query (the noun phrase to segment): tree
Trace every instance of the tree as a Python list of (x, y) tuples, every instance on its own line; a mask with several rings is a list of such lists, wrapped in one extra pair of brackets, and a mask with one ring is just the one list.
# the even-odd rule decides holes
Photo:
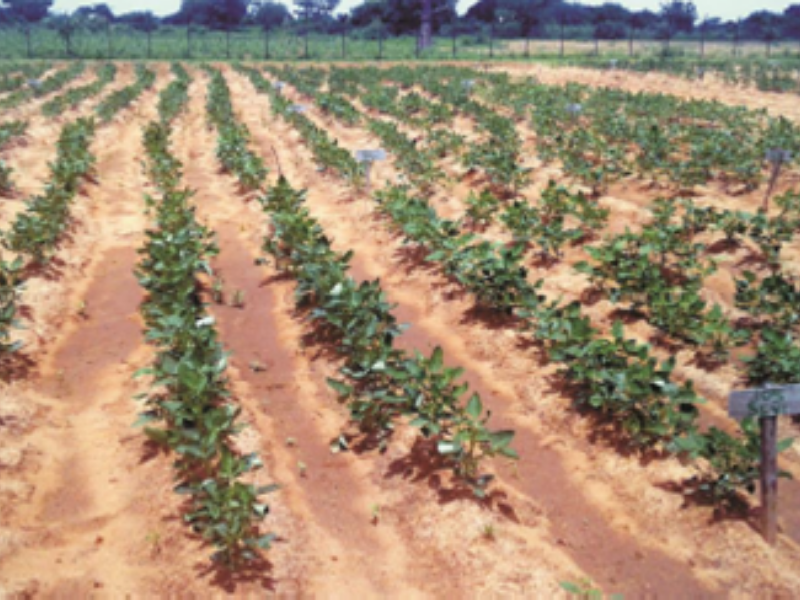
[(75, 10), (73, 14), (74, 16), (82, 18), (99, 18), (109, 22), (115, 22), (115, 17), (113, 12), (107, 4), (103, 3), (102, 4), (98, 4), (82, 6)]
[(668, 38), (679, 32), (691, 33), (693, 29), (694, 24), (697, 19), (697, 12), (696, 7), (691, 0), (671, 0), (661, 4), (660, 10), (661, 16), (667, 29), (667, 34)]
[(781, 22), (781, 18), (778, 14), (767, 11), (756, 11), (747, 17), (743, 22), (743, 36), (750, 39), (756, 39), (770, 42), (776, 40), (779, 35), (779, 27)]
[[(385, 27), (391, 35), (398, 35), (419, 34), (422, 26), (423, 0), (369, 0), (353, 8), (350, 14), (350, 22), (355, 27)], [(438, 33), (443, 25), (454, 22), (457, 18), (455, 10), (455, 0), (431, 0), (431, 33)]]
[(117, 22), (128, 25), (137, 31), (150, 32), (154, 31), (159, 27), (160, 21), (151, 11), (133, 11), (135, 12), (126, 13), (117, 17)]
[(52, 19), (52, 24), (57, 31), (59, 35), (64, 41), (67, 56), (72, 56), (72, 39), (79, 27), (79, 23), (78, 20), (68, 15), (58, 15)]
[(263, 30), (268, 31), (281, 26), (291, 21), (293, 16), (285, 5), (279, 2), (274, 2), (267, 0), (260, 0), (251, 4), (250, 11), (250, 21), (260, 26)]
[(783, 14), (782, 27), (783, 35), (794, 38), (800, 38), (800, 4), (794, 4), (786, 8)]
[(49, 11), (53, 4), (53, 0), (2, 0), (2, 3), (7, 5), (12, 17), (32, 23), (40, 21), (48, 16)]
[(247, 14), (251, 0), (183, 0), (180, 11), (164, 21), (173, 24), (194, 24), (216, 29), (223, 28), (239, 25)]
[(330, 18), (333, 12), (338, 7), (340, 0), (293, 0), (297, 18), (302, 18), (307, 21), (313, 21), (325, 18)]

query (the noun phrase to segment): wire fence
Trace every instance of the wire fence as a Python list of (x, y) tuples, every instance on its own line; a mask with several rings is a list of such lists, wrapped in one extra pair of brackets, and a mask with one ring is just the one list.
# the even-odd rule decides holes
[(800, 58), (800, 41), (757, 42), (737, 39), (725, 40), (660, 40), (633, 38), (623, 40), (527, 39), (495, 39), (484, 34), (472, 35), (438, 36), (431, 48), (420, 50), (415, 36), (364, 38), (362, 33), (320, 34), (305, 35), (283, 30), (266, 32), (253, 28), (225, 32), (196, 28), (165, 27), (149, 33), (126, 27), (111, 27), (94, 31), (78, 31), (67, 37), (49, 28), (0, 28), (0, 59), (75, 59), (178, 60), (307, 60), (330, 61), (444, 59), (486, 60), (555, 57), (617, 57), (661, 54), (705, 58), (729, 56), (744, 57)]

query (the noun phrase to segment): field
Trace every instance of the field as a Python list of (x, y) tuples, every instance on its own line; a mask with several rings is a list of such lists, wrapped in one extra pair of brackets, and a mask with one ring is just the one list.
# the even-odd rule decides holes
[[(779, 537), (773, 548), (761, 538), (757, 488), (757, 424), (728, 418), (726, 400), (731, 389), (800, 381), (800, 129), (797, 96), (734, 86), (711, 74), (702, 83), (664, 74), (522, 64), (331, 65), (30, 62), (0, 65), (0, 217), (3, 251), (0, 261), (0, 596), (142, 597), (276, 594), (328, 597), (562, 597), (600, 592), (628, 597), (789, 597), (800, 594), (800, 449), (782, 444), (779, 492)], [(380, 148), (387, 154), (367, 171), (355, 152)], [(780, 419), (779, 440), (797, 435), (796, 423)]]

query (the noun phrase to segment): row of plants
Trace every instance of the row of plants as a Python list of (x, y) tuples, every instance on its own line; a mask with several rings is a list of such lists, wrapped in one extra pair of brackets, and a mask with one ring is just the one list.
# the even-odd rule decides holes
[[(392, 153), (395, 164), (404, 172), (406, 177), (416, 185), (424, 189), (429, 189), (445, 175), (437, 166), (435, 153), (429, 146), (424, 146), (406, 135), (396, 123), (363, 115), (358, 110), (348, 99), (336, 93), (328, 92), (323, 95), (327, 98), (335, 98), (335, 103), (340, 107), (340, 111), (359, 116), (359, 122), (365, 121), (369, 131), (379, 138), (384, 148)], [(287, 67), (282, 70), (267, 68), (271, 73), (282, 78), (293, 85), (298, 91), (314, 101), (319, 107), (319, 98), (323, 96), (318, 90), (318, 86), (324, 83), (324, 72), (321, 79), (312, 78), (312, 84), (304, 83), (304, 78), (309, 73), (322, 72), (314, 69), (292, 69)], [(359, 95), (363, 102), (367, 95)]]
[(666, 183), (688, 188), (718, 180), (732, 189), (753, 190), (764, 180), (769, 165), (766, 156), (768, 150), (775, 148), (787, 151), (796, 159), (800, 144), (797, 128), (786, 119), (769, 117), (766, 112), (728, 106), (720, 102), (682, 100), (665, 94), (631, 93), (609, 88), (595, 88), (574, 84), (559, 86), (542, 85), (531, 81), (515, 82), (506, 74), (493, 74), (487, 77), (492, 83), (481, 90), (487, 101), (510, 107), (522, 107), (536, 133), (539, 156), (546, 161), (558, 159), (566, 171), (599, 193), (616, 180), (633, 175), (658, 183)]
[(86, 68), (84, 63), (80, 62), (74, 62), (67, 67), (56, 72), (42, 81), (36, 80), (26, 81), (27, 86), (19, 89), (7, 95), (0, 100), (0, 110), (9, 110), (17, 107), (34, 98), (38, 98), (46, 96), (61, 89), (68, 84), (83, 74)]
[[(290, 273), (297, 279), (296, 302), (326, 340), (332, 340), (345, 363), (340, 370), (340, 378), (328, 380), (331, 386), (348, 405), (352, 419), (365, 434), (376, 437), (381, 448), (394, 430), (394, 421), (401, 417), (409, 418), (411, 425), (420, 428), (424, 437), (435, 441), (439, 455), (472, 489), (476, 495), (483, 496), (492, 476), (479, 473), (481, 459), (491, 456), (517, 457), (511, 446), (513, 432), (488, 430), (488, 415), (478, 394), (467, 395), (468, 386), (457, 382), (464, 370), (445, 367), (442, 349), (437, 347), (428, 358), (416, 352), (413, 356), (395, 347), (395, 341), (405, 328), (397, 323), (378, 281), (358, 283), (347, 274), (352, 253), (338, 254), (332, 248), (321, 227), (304, 206), (304, 192), (293, 189), (284, 177), (262, 198), (262, 205), (271, 218), (272, 232), (265, 241), (264, 250), (274, 258), (277, 267)], [(273, 105), (286, 106), (288, 101), (275, 86), (256, 71), (240, 68), (260, 91), (270, 95)], [(273, 72), (305, 93), (311, 95), (320, 81), (308, 83), (292, 78), (291, 73)], [(347, 448), (349, 440), (343, 435), (334, 445)]]
[(111, 63), (107, 63), (97, 69), (97, 79), (92, 83), (85, 86), (74, 88), (58, 96), (44, 104), (42, 108), (42, 112), (44, 116), (51, 117), (59, 116), (69, 109), (73, 109), (86, 99), (96, 96), (104, 90), (109, 84), (113, 82), (117, 74), (117, 67)]
[(129, 106), (139, 98), (143, 92), (149, 89), (154, 85), (156, 78), (155, 72), (149, 69), (143, 64), (136, 64), (136, 78), (134, 83), (111, 94), (107, 97), (96, 107), (95, 111), (101, 122), (106, 123), (110, 122), (120, 111)]
[[(0, 151), (10, 144), (11, 141), (24, 135), (28, 127), (28, 123), (23, 121), (12, 121), (0, 125)], [(0, 160), (0, 196), (8, 195), (13, 191), (14, 187), (12, 179), (13, 169), (2, 160)]]
[[(0, 350), (7, 352), (18, 350), (19, 345), (11, 341), (12, 331), (16, 326), (17, 301), (24, 270), (28, 265), (44, 265), (49, 261), (64, 233), (69, 228), (71, 206), (80, 190), (82, 182), (93, 175), (96, 159), (90, 148), (98, 126), (93, 118), (82, 118), (64, 125), (58, 138), (56, 159), (50, 165), (50, 174), (42, 194), (34, 196), (27, 201), (25, 210), (19, 213), (8, 229), (0, 234), (0, 242), (3, 248), (15, 255), (13, 261), (7, 261), (0, 255)], [(129, 102), (115, 104), (114, 112), (122, 110)], [(142, 87), (136, 85), (137, 95), (143, 91)]]
[(157, 350), (151, 366), (136, 373), (152, 380), (151, 390), (141, 395), (146, 407), (138, 422), (151, 440), (170, 449), (178, 456), (174, 464), (179, 482), (174, 490), (189, 497), (189, 506), (183, 520), (217, 549), (212, 559), (232, 570), (258, 559), (262, 550), (268, 549), (274, 539), (274, 534), (261, 532), (260, 525), (270, 509), (260, 499), (277, 488), (252, 484), (253, 473), (263, 465), (257, 455), (239, 453), (234, 440), (243, 427), (239, 422), (241, 410), (232, 400), (226, 377), (228, 356), (218, 339), (214, 318), (208, 314), (203, 298), (203, 277), (213, 275), (209, 261), (218, 251), (212, 231), (198, 222), (191, 201), (193, 191), (180, 187), (182, 164), (170, 151), (171, 123), (185, 105), (187, 80), (176, 66), (178, 78), (161, 94), (159, 120), (148, 125), (143, 133), (149, 172), (159, 196), (147, 198), (148, 209), (154, 213), (154, 226), (148, 230), (136, 274), (147, 295), (142, 311), (146, 327), (146, 338)]
[[(647, 346), (626, 340), (620, 324), (615, 327), (609, 341), (580, 313), (580, 305), (545, 304), (539, 313), (531, 312), (528, 299), (542, 284), (528, 285), (519, 245), (509, 248), (480, 241), (459, 233), (463, 222), (442, 221), (435, 234), (438, 217), (430, 206), (420, 199), (417, 204), (401, 201), (399, 205), (419, 215), (409, 226), (414, 233), (426, 232), (441, 244), (430, 244), (431, 257), (443, 262), (448, 273), (473, 291), (481, 304), (530, 320), (545, 343), (550, 345), (550, 356), (583, 361), (579, 346), (590, 345), (601, 356), (584, 358), (590, 366), (570, 364), (565, 373), (578, 387), (587, 390), (580, 403), (596, 408), (613, 427), (625, 431), (634, 444), (644, 447), (655, 445), (700, 457), (704, 472), (696, 488), (722, 503), (730, 502), (742, 488), (752, 491), (758, 470), (758, 429), (754, 421), (743, 422), (740, 436), (732, 436), (716, 427), (702, 433), (697, 430), (695, 405), (701, 402), (688, 385), (680, 386), (669, 382), (674, 362), (660, 363), (651, 357)], [(531, 207), (516, 201), (502, 216), (518, 242), (529, 243), (531, 232), (540, 228), (542, 223), (554, 223), (554, 232), (541, 243), (544, 254), (552, 243), (557, 254), (559, 240), (572, 241), (602, 226), (608, 214), (589, 199), (550, 184), (541, 207)], [(674, 261), (700, 281), (690, 270), (701, 270), (707, 262), (699, 258), (703, 248), (677, 235), (668, 227), (664, 232), (653, 226), (648, 234), (664, 246), (664, 252), (646, 251), (656, 262), (647, 268), (658, 272), (662, 255), (675, 250)], [(714, 353), (742, 341), (717, 307), (703, 313), (701, 341)], [(765, 248), (786, 232), (785, 219), (770, 219), (763, 215), (751, 215), (743, 232), (753, 232), (753, 238)], [(791, 361), (765, 358), (759, 368), (786, 371), (792, 367)], [(587, 221), (576, 230), (563, 229), (563, 217), (570, 214), (580, 220), (583, 212)], [(342, 77), (337, 82), (338, 90), (360, 91), (357, 78)], [(738, 220), (721, 210), (718, 225), (722, 230)], [(499, 204), (494, 197), (483, 203), (496, 209)], [(761, 339), (774, 342), (776, 335), (765, 335)], [(284, 71), (280, 77), (292, 82), (292, 77)], [(700, 219), (701, 210), (694, 210), (693, 220)], [(669, 317), (666, 302), (660, 315)], [(595, 369), (603, 375), (598, 382)], [(661, 282), (674, 283), (661, 277)], [(615, 366), (610, 371), (605, 363)], [(688, 274), (676, 272), (678, 277)]]
[(243, 189), (252, 191), (260, 188), (267, 174), (267, 170), (261, 157), (249, 149), (250, 134), (246, 126), (237, 120), (232, 107), (230, 91), (224, 77), (221, 72), (210, 67), (204, 67), (211, 78), (208, 90), (207, 105), (208, 121), (217, 129), (218, 135), (216, 154), (225, 171), (235, 174)]
[[(772, 148), (782, 148), (797, 158), (798, 138), (795, 127), (785, 119), (769, 117), (766, 112), (730, 107), (718, 102), (682, 101), (672, 96), (645, 93), (635, 94), (607, 88), (599, 89), (573, 84), (558, 86), (543, 85), (532, 79), (515, 81), (506, 73), (482, 74), (466, 67), (446, 66), (414, 68), (398, 66), (362, 76), (358, 69), (348, 69), (356, 77), (371, 81), (373, 86), (382, 81), (393, 81), (408, 89), (418, 85), (446, 104), (474, 118), (480, 127), (496, 139), (482, 149), (470, 149), (474, 156), (485, 154), (487, 159), (497, 154), (496, 149), (515, 138), (511, 121), (486, 104), (510, 109), (516, 118), (530, 117), (537, 136), (537, 148), (544, 161), (559, 159), (567, 172), (599, 193), (620, 178), (633, 175), (690, 187), (715, 180), (752, 190), (765, 179), (766, 151)], [(513, 165), (520, 161), (501, 160), (496, 156), (486, 164), (499, 167), (499, 180), (513, 181)], [(380, 88), (380, 96), (393, 95), (385, 88)], [(518, 149), (512, 142), (508, 155)]]
[[(479, 139), (458, 154), (466, 170), (478, 170), (485, 174), (494, 195), (513, 196), (528, 184), (530, 170), (522, 166), (522, 142), (513, 120), (500, 114), (476, 100), (474, 92), (481, 80), (477, 73), (468, 70), (431, 67), (417, 69), (404, 66), (395, 66), (389, 69), (349, 69), (350, 75), (366, 86), (368, 91), (363, 97), (368, 99), (374, 94), (385, 100), (374, 108), (402, 117), (402, 113), (389, 108), (386, 99), (397, 96), (410, 110), (421, 111), (420, 123), (423, 127), (433, 124), (445, 126), (438, 131), (446, 131), (454, 126), (456, 116), (461, 115), (473, 121)], [(461, 150), (464, 145), (464, 139), (441, 133), (428, 139), (429, 144), (449, 154)], [(385, 82), (397, 83), (406, 93), (400, 97), (397, 88), (385, 86)], [(415, 91), (417, 86), (436, 101), (429, 100)]]
[(317, 163), (322, 171), (330, 169), (355, 185), (360, 185), (364, 176), (363, 168), (346, 149), (339, 146), (338, 141), (330, 137), (325, 130), (317, 126), (294, 105), (269, 81), (257, 70), (237, 65), (237, 70), (248, 78), (259, 93), (266, 94), (269, 98), (272, 112), (278, 115), (297, 130), (312, 152)]
[[(272, 231), (265, 241), (264, 249), (273, 259), (278, 268), (291, 274), (298, 282), (295, 295), (296, 303), (324, 339), (328, 340), (344, 362), (337, 379), (329, 379), (329, 384), (348, 405), (353, 420), (366, 435), (377, 437), (380, 447), (385, 446), (398, 418), (406, 418), (428, 439), (435, 441), (437, 452), (449, 467), (470, 486), (476, 495), (483, 496), (492, 476), (480, 472), (480, 461), (491, 456), (518, 457), (510, 445), (514, 436), (513, 431), (495, 431), (488, 428), (489, 416), (478, 393), (468, 394), (468, 385), (458, 382), (464, 369), (447, 367), (441, 347), (435, 348), (429, 357), (416, 352), (412, 355), (397, 347), (396, 341), (405, 329), (392, 313), (394, 306), (388, 303), (378, 280), (357, 283), (348, 273), (352, 252), (341, 254), (334, 251), (322, 228), (304, 206), (304, 192), (293, 189), (284, 177), (262, 198), (262, 204), (271, 221)], [(335, 444), (347, 447), (348, 441), (343, 435)]]
[(778, 92), (800, 92), (800, 82), (795, 65), (769, 59), (749, 57), (745, 60), (731, 60), (689, 59), (650, 57), (616, 59), (612, 62), (592, 60), (579, 62), (579, 66), (607, 70), (622, 70), (641, 73), (660, 72), (702, 82), (709, 75), (713, 75), (728, 84), (753, 88), (763, 91)]
[(92, 119), (83, 118), (64, 126), (57, 143), (57, 155), (55, 160), (50, 166), (50, 176), (43, 194), (35, 196), (26, 202), (26, 209), (18, 215), (8, 231), (4, 232), (2, 242), (5, 248), (26, 257), (32, 262), (40, 264), (46, 263), (54, 251), (61, 236), (69, 225), (70, 205), (80, 190), (81, 182), (92, 173), (96, 160), (89, 147), (96, 130), (96, 122)]
[(474, 294), (480, 305), (512, 316), (542, 345), (551, 361), (562, 364), (561, 374), (575, 391), (576, 405), (597, 415), (609, 433), (622, 437), (632, 446), (643, 450), (657, 448), (699, 459), (700, 472), (693, 490), (722, 505), (737, 502), (741, 490), (753, 491), (758, 477), (759, 452), (758, 423), (750, 418), (742, 422), (740, 435), (733, 436), (715, 426), (701, 433), (697, 424), (698, 406), (704, 402), (694, 391), (691, 382), (680, 384), (673, 382), (674, 358), (660, 363), (650, 353), (649, 347), (626, 337), (621, 323), (615, 322), (610, 336), (603, 335), (582, 312), (579, 302), (564, 304), (559, 300), (549, 300), (538, 292), (544, 282), (529, 283), (519, 246), (511, 247), (476, 240), (474, 235), (460, 233), (460, 223), (441, 219), (426, 200), (411, 196), (407, 187), (390, 187), (376, 195), (380, 210), (407, 242), (428, 249), (426, 261), (441, 265), (445, 272)]
[(9, 63), (3, 66), (0, 70), (0, 93), (14, 92), (23, 87), (28, 81), (37, 80), (48, 71), (51, 67), (50, 63), (38, 62), (28, 62), (26, 63)]

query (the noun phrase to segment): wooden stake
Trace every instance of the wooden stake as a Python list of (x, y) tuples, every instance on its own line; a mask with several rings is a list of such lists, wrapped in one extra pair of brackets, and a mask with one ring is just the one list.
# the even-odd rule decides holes
[(761, 452), (761, 471), (760, 476), (762, 515), (762, 531), (765, 539), (769, 545), (774, 546), (777, 538), (777, 482), (778, 478), (777, 465), (777, 420), (775, 416), (760, 418)]

